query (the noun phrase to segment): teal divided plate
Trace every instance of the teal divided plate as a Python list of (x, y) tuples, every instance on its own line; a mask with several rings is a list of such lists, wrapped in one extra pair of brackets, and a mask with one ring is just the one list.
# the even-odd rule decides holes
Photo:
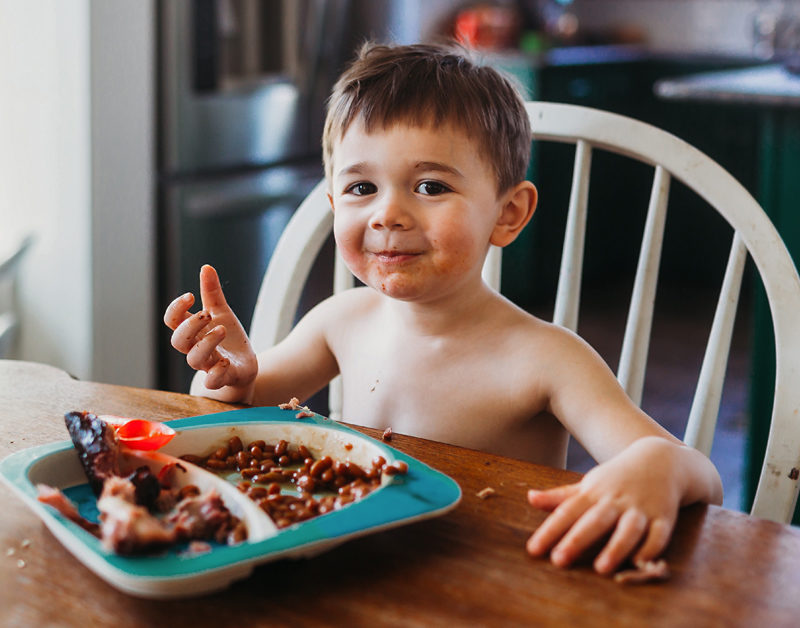
[(249, 541), (233, 546), (213, 545), (211, 551), (200, 554), (177, 550), (146, 556), (120, 556), (106, 549), (96, 537), (37, 500), (37, 483), (48, 484), (64, 491), (77, 505), (83, 516), (96, 520), (95, 501), (71, 441), (48, 444), (17, 452), (0, 462), (0, 475), (41, 519), (48, 528), (79, 561), (113, 586), (129, 594), (150, 598), (175, 598), (192, 596), (222, 589), (234, 581), (248, 576), (257, 565), (282, 558), (306, 558), (356, 537), (441, 515), (455, 508), (461, 497), (460, 487), (451, 478), (381, 442), (319, 415), (298, 419), (296, 410), (284, 410), (274, 407), (256, 407), (169, 421), (178, 434), (159, 453), (175, 456), (186, 454), (206, 454), (236, 433), (245, 442), (260, 439), (274, 443), (283, 438), (293, 445), (305, 444), (315, 456), (326, 454), (337, 460), (351, 460), (365, 467), (378, 454), (389, 462), (405, 461), (409, 471), (404, 475), (384, 476), (382, 486), (361, 499), (338, 510), (278, 530), (264, 512), (253, 515), (253, 503), (223, 478), (211, 479), (224, 485), (222, 495), (229, 508), (245, 520), (242, 510), (251, 516)]

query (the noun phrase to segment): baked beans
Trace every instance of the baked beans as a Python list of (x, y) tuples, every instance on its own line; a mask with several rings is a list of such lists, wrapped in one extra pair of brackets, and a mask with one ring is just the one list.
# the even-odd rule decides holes
[[(245, 445), (237, 435), (208, 456), (184, 455), (181, 459), (215, 472), (238, 472), (241, 478), (236, 487), (254, 501), (273, 521), (279, 529), (331, 512), (364, 497), (379, 487), (383, 473), (390, 476), (407, 473), (408, 465), (402, 461), (388, 463), (382, 455), (376, 456), (367, 469), (351, 461), (334, 460), (328, 454), (316, 459), (304, 445), (293, 447), (284, 439), (273, 445), (259, 439)], [(284, 493), (283, 489), (293, 486), (298, 494)]]

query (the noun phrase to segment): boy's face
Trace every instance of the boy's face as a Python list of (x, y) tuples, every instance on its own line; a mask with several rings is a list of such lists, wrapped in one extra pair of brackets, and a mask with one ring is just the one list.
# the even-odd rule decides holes
[(334, 232), (341, 255), (349, 268), (362, 282), (391, 297), (409, 301), (424, 302), (443, 297), (480, 279), (480, 273), (493, 229), (502, 207), (502, 198), (498, 198), (493, 170), (480, 156), (476, 146), (463, 131), (449, 126), (433, 128), (399, 124), (367, 133), (361, 121), (356, 119), (334, 148), (331, 188), (331, 203), (334, 210)]

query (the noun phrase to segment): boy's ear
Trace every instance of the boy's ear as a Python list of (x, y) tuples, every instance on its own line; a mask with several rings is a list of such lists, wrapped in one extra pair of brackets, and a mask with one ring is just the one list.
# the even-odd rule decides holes
[(496, 223), (490, 239), (490, 243), (500, 247), (504, 247), (512, 243), (532, 217), (537, 205), (538, 195), (536, 188), (530, 181), (523, 181), (504, 194), (503, 207)]

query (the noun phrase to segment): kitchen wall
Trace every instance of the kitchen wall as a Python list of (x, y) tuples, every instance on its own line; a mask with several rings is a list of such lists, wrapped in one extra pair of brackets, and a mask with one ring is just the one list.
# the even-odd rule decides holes
[(19, 295), (22, 312), (21, 338), (15, 357), (52, 364), (78, 377), (107, 382), (147, 386), (154, 382), (152, 225), (153, 119), (153, 8), (150, 0), (36, 0), (0, 0), (0, 242), (31, 231), (37, 239), (22, 267)]
[(0, 239), (10, 241), (19, 234), (33, 232), (37, 239), (23, 266), (20, 296), (23, 318), (19, 356), (56, 365), (83, 377), (90, 375), (91, 355), (89, 76), (89, 6), (87, 1), (26, 3), (13, 0), (0, 0), (0, 197)]

